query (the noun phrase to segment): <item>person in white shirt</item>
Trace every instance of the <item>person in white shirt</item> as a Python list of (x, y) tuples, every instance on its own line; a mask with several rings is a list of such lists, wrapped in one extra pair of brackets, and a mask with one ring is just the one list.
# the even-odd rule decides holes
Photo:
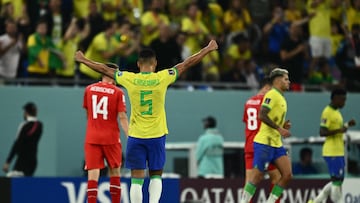
[(23, 47), (23, 44), (21, 35), (19, 35), (16, 22), (14, 20), (8, 19), (6, 22), (6, 33), (0, 36), (0, 78), (15, 78), (17, 74), (17, 71), (20, 60), (21, 51)]

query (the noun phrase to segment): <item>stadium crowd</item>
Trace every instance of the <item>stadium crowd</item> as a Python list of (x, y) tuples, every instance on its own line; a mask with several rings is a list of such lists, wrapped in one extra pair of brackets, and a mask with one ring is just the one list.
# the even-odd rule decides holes
[(211, 39), (216, 39), (220, 48), (203, 59), (201, 63), (182, 76), (179, 80), (195, 82), (221, 82), (245, 84), (249, 88), (258, 88), (260, 79), (276, 65), (289, 70), (292, 91), (304, 91), (304, 85), (316, 85), (329, 90), (335, 85), (345, 86), (349, 91), (360, 91), (360, 0), (227, 0), (218, 1), (214, 0), (87, 0), (38, 0), (34, 1), (14, 0), (1, 0), (0, 28), (0, 77), (6, 80), (21, 78), (42, 78), (50, 82), (57, 79), (64, 81), (72, 81), (76, 78), (99, 80), (101, 76), (84, 65), (77, 65), (74, 60), (74, 55), (77, 50), (82, 50), (88, 58), (101, 62), (110, 62), (118, 64), (122, 70), (138, 72), (136, 64), (138, 51), (143, 47), (150, 47), (155, 50), (158, 60), (157, 70), (170, 67), (193, 54)]

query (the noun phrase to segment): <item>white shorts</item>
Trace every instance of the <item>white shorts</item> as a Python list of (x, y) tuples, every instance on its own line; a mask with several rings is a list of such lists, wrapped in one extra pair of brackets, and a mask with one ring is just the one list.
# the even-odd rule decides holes
[(314, 36), (310, 37), (309, 42), (311, 50), (311, 55), (313, 58), (317, 58), (321, 57), (330, 58), (331, 56), (331, 42), (330, 38), (316, 37), (312, 37)]

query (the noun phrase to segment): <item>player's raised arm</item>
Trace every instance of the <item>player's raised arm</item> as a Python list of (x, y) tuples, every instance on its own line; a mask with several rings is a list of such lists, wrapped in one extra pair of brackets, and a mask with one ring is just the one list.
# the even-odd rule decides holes
[(189, 68), (194, 65), (198, 63), (209, 53), (214, 50), (218, 49), (218, 46), (215, 40), (211, 40), (207, 46), (203, 48), (198, 52), (187, 58), (182, 62), (178, 64), (175, 66), (177, 69), (179, 74), (181, 74), (187, 70)]
[(113, 78), (116, 70), (108, 67), (108, 66), (102, 63), (99, 63), (91, 60), (85, 57), (82, 51), (77, 51), (75, 54), (75, 59), (77, 62), (85, 64), (85, 65), (94, 70), (98, 72), (108, 76), (108, 77)]

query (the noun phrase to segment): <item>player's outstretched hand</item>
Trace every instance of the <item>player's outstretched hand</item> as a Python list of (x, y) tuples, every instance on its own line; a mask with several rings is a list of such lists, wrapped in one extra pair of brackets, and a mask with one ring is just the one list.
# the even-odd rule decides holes
[(75, 55), (75, 59), (76, 61), (81, 63), (82, 61), (83, 63), (83, 60), (85, 57), (82, 51), (81, 52), (80, 50), (76, 52)]
[(218, 45), (216, 41), (215, 40), (211, 40), (207, 46), (211, 51), (214, 50), (218, 49)]

